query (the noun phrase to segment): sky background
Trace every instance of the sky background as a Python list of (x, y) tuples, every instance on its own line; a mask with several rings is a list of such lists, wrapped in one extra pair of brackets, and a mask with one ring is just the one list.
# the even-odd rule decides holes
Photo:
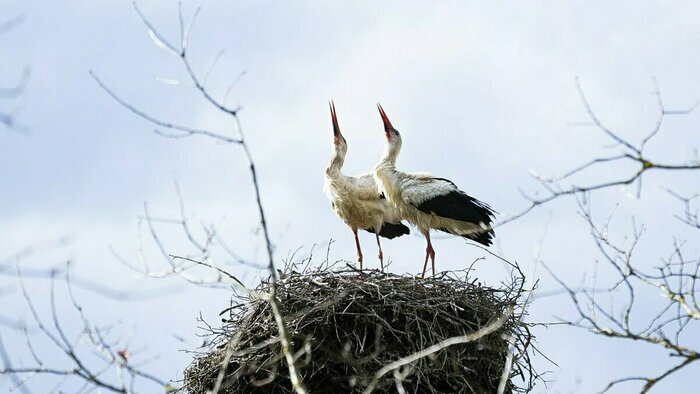
[[(383, 150), (383, 128), (374, 103), (381, 102), (404, 141), (398, 167), (408, 171), (427, 171), (455, 182), (466, 192), (489, 203), (504, 217), (528, 206), (518, 190), (537, 191), (529, 171), (553, 176), (594, 157), (617, 152), (597, 129), (572, 125), (587, 118), (574, 84), (577, 76), (597, 114), (614, 130), (636, 142), (651, 129), (657, 112), (651, 77), (656, 77), (668, 108), (685, 108), (700, 98), (700, 3), (689, 1), (464, 2), (450, 1), (428, 5), (420, 2), (225, 2), (185, 1), (186, 16), (203, 6), (189, 40), (193, 66), (201, 75), (220, 50), (226, 50), (209, 77), (208, 86), (219, 98), (242, 72), (247, 72), (230, 94), (229, 104), (242, 106), (241, 120), (257, 164), (263, 197), (278, 260), (300, 248), (298, 257), (325, 250), (331, 238), (330, 259), (355, 259), (352, 233), (334, 214), (320, 188), (333, 141), (327, 100), (335, 100), (341, 128), (349, 146), (344, 173), (357, 174), (371, 170)], [(67, 245), (38, 252), (21, 262), (26, 270), (59, 266), (70, 258), (75, 275), (136, 296), (120, 302), (84, 289), (75, 290), (92, 322), (118, 322), (115, 335), (129, 337), (129, 347), (153, 374), (178, 380), (198, 343), (198, 315), (213, 323), (231, 298), (228, 290), (199, 288), (177, 279), (147, 280), (118, 262), (112, 250), (129, 261), (138, 261), (138, 219), (146, 202), (154, 217), (178, 217), (179, 207), (173, 181), (177, 178), (191, 222), (215, 225), (221, 237), (240, 254), (251, 260), (264, 260), (251, 185), (241, 148), (202, 138), (171, 140), (154, 135), (152, 126), (118, 105), (89, 76), (90, 69), (130, 103), (165, 120), (231, 133), (233, 124), (199, 97), (192, 88), (161, 83), (157, 79), (186, 80), (186, 75), (178, 59), (156, 47), (129, 1), (8, 1), (0, 3), (0, 21), (22, 13), (26, 22), (0, 38), (0, 85), (13, 85), (27, 64), (33, 69), (18, 118), (32, 133), (27, 136), (0, 129), (0, 260), (29, 245), (68, 236)], [(615, 341), (561, 326), (534, 329), (539, 349), (558, 365), (536, 357), (538, 371), (551, 371), (534, 392), (589, 393), (618, 377), (656, 373), (672, 364), (664, 352), (638, 344)], [(573, 199), (563, 199), (498, 229), (494, 251), (522, 264), (545, 292), (557, 286), (535, 263), (535, 255), (571, 284), (591, 277), (598, 256)], [(698, 238), (672, 217), (683, 209), (662, 187), (685, 193), (698, 192), (699, 175), (651, 173), (646, 177), (641, 200), (619, 187), (596, 195), (593, 214), (601, 219), (616, 211), (611, 229), (619, 240), (629, 233), (632, 214), (648, 228), (640, 246), (640, 265), (653, 266), (670, 253), (674, 237), (688, 241), (687, 254), (698, 256)], [(674, 162), (694, 157), (700, 113), (669, 119), (648, 152), (661, 161)], [(423, 238), (413, 235), (383, 243), (393, 273), (419, 273), (425, 247)], [(441, 237), (435, 244), (439, 270), (461, 269), (486, 253), (455, 238)], [(177, 5), (170, 1), (140, 1), (143, 11), (171, 42), (178, 39)], [(14, 278), (0, 277), (3, 322), (31, 320)], [(532, 304), (529, 320), (547, 323), (572, 313), (572, 305), (564, 297), (546, 297)], [(495, 286), (509, 274), (499, 261), (489, 258), (476, 265), (475, 275)], [(0, 323), (4, 345), (20, 360), (30, 363), (21, 335)], [(179, 229), (160, 225), (163, 241), (174, 255), (191, 253)], [(26, 279), (40, 310), (48, 311), (48, 279)], [(656, 392), (683, 392), (685, 379), (698, 373), (691, 368), (657, 387)], [(61, 289), (58, 301), (67, 326), (77, 330), (80, 323)], [(578, 177), (581, 183), (629, 173), (633, 168), (623, 166)], [(373, 236), (362, 234), (366, 266), (378, 266)], [(166, 268), (154, 245), (145, 241), (144, 254), (155, 268)], [(235, 264), (229, 269), (254, 284), (261, 272)], [(66, 360), (39, 340), (49, 362), (59, 365)], [(660, 298), (652, 292), (640, 302), (645, 306), (657, 306)], [(38, 377), (29, 388), (47, 387)], [(689, 335), (686, 340), (697, 348), (700, 340)], [(0, 379), (0, 392), (11, 382)], [(615, 392), (630, 392), (629, 384)], [(609, 274), (601, 267), (600, 281)]]

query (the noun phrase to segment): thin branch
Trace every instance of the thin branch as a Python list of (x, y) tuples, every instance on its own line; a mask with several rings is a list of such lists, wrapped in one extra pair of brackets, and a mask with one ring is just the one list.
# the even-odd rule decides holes
[(503, 314), (499, 318), (475, 332), (461, 336), (452, 337), (410, 355), (402, 358), (384, 366), (377, 372), (363, 393), (368, 394), (374, 390), (382, 377), (389, 372), (397, 369), (403, 366), (411, 364), (420, 359), (431, 355), (445, 348), (456, 345), (475, 341), (492, 333), (499, 329), (507, 320), (513, 311), (513, 306), (507, 308)]
[(12, 30), (23, 23), (25, 20), (25, 16), (21, 14), (12, 18), (1, 23), (0, 24), (0, 35), (4, 34)]
[(103, 83), (101, 79), (90, 69), (90, 75), (106, 93), (122, 106), (142, 118), (156, 125), (171, 130), (181, 131), (184, 134), (172, 134), (164, 133), (157, 129), (153, 131), (159, 135), (170, 138), (181, 138), (196, 135), (200, 135), (212, 138), (227, 143), (241, 144), (242, 140), (233, 138), (207, 130), (194, 128), (160, 120), (141, 110), (128, 103)]

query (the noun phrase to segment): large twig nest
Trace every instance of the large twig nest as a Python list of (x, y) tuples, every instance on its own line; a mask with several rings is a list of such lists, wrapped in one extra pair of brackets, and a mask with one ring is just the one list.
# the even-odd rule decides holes
[[(451, 346), (385, 374), (379, 379), (376, 391), (438, 393), (496, 393), (511, 347), (514, 351), (513, 364), (506, 386), (505, 393), (529, 391), (533, 378), (528, 355), (531, 334), (521, 320), (522, 308), (518, 306), (522, 290), (522, 277), (500, 289), (482, 286), (474, 281), (447, 274), (437, 278), (425, 279), (371, 271), (339, 271), (323, 270), (301, 274), (292, 272), (279, 281), (276, 292), (287, 329), (291, 335), (302, 379), (310, 393), (340, 393), (363, 392), (383, 366), (450, 338), (475, 332), (509, 313), (502, 325), (493, 332), (476, 341)], [(293, 393), (288, 372), (278, 339), (278, 330), (269, 304), (261, 299), (246, 297), (242, 302), (223, 312), (229, 315), (221, 328), (212, 329), (213, 338), (210, 346), (198, 355), (185, 373), (184, 389), (191, 393), (205, 393), (213, 387), (228, 357), (219, 393)], [(272, 291), (271, 283), (263, 283), (255, 291), (260, 293)]]

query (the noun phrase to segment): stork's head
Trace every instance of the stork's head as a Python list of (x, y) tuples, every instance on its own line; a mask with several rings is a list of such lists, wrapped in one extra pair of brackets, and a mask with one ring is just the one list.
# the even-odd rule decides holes
[(394, 156), (398, 155), (398, 151), (400, 150), (402, 140), (399, 132), (394, 128), (385, 112), (380, 104), (378, 102), (377, 106), (384, 125), (384, 130), (388, 145), (388, 148), (392, 151)]
[(335, 109), (334, 102), (330, 100), (329, 105), (332, 119), (334, 138), (334, 146), (336, 151), (343, 154), (347, 151), (347, 143), (342, 134), (341, 133), (337, 118), (336, 110)]
[(377, 106), (384, 125), (385, 134), (388, 142), (392, 142), (392, 140), (400, 140), (401, 137), (399, 132), (392, 125), (381, 105), (378, 102)]

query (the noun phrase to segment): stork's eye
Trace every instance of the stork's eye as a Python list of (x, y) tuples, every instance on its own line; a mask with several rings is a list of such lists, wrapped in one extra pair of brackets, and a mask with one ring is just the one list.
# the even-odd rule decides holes
[(400, 136), (400, 134), (398, 130), (394, 129), (392, 130), (393, 132), (396, 136)]

